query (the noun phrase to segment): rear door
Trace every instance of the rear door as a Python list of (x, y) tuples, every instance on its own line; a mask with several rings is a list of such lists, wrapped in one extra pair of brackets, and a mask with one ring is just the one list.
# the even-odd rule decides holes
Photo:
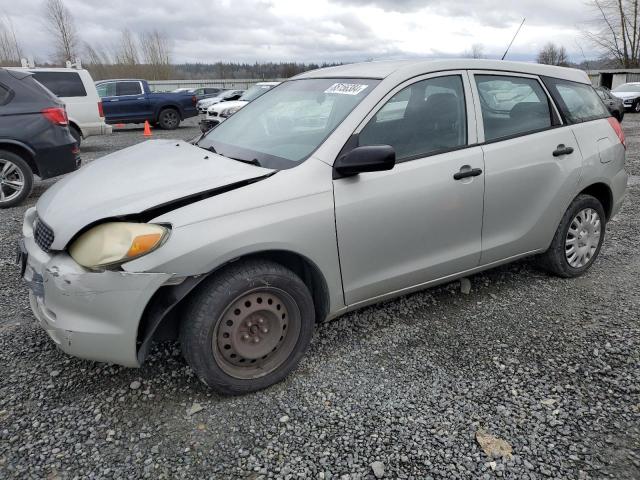
[[(358, 145), (391, 145), (395, 148), (397, 163), (391, 171), (366, 173), (334, 180), (336, 224), (345, 298), (348, 306), (420, 285), (478, 266), (481, 248), (482, 209), (484, 186), (482, 148), (476, 144), (475, 118), (467, 72), (455, 71), (412, 79), (390, 92), (380, 109), (371, 113), (356, 132)], [(459, 172), (468, 172), (457, 180)]]
[(572, 130), (564, 124), (541, 79), (531, 75), (484, 71), (472, 72), (474, 93), (479, 109), (479, 133), (483, 146), (485, 173), (484, 217), (482, 231), (482, 265), (487, 265), (547, 247), (570, 199), (575, 195), (583, 164), (581, 152)]
[(110, 101), (115, 104), (115, 110), (117, 117), (121, 119), (138, 120), (143, 120), (152, 118), (153, 114), (150, 101), (144, 93), (141, 81), (116, 81), (116, 96)]

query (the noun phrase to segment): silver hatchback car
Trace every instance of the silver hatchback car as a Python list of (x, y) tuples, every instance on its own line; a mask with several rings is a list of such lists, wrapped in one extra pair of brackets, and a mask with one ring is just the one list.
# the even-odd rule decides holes
[(373, 62), (309, 71), (279, 85), (194, 142), (150, 140), (96, 161), (54, 184), (26, 214), (19, 257), (35, 317), (63, 351), (78, 357), (136, 367), (142, 364), (153, 341), (178, 337), (186, 359), (203, 382), (222, 393), (237, 394), (258, 390), (281, 380), (296, 367), (310, 342), (315, 323), (367, 305), (445, 282), (534, 254), (545, 269), (564, 278), (581, 275), (593, 264), (602, 246), (606, 224), (620, 208), (627, 184), (624, 137), (618, 122), (612, 118), (582, 71), (555, 67), (485, 60)]

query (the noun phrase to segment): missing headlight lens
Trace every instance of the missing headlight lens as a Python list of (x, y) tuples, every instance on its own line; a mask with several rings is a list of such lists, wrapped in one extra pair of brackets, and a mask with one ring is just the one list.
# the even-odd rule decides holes
[(146, 255), (161, 246), (167, 237), (169, 230), (161, 225), (118, 222), (109, 222), (97, 226), (90, 229), (75, 240), (69, 249), (69, 254), (79, 264), (88, 268), (100, 267), (122, 263)]

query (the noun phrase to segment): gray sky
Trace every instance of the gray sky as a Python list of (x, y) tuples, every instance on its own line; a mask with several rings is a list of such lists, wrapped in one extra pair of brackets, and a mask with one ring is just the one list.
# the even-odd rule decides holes
[[(531, 61), (546, 42), (551, 41), (564, 45), (574, 61), (582, 61), (581, 45), (588, 58), (597, 55), (581, 36), (580, 31), (592, 14), (582, 0), (472, 0), (211, 0), (64, 0), (72, 12), (81, 38), (92, 45), (110, 49), (115, 45), (123, 27), (137, 33), (157, 27), (172, 39), (173, 62), (258, 61), (290, 61), (313, 62), (436, 56), (459, 56), (475, 43), (481, 43), (488, 57), (501, 56), (523, 17), (528, 18), (512, 49), (511, 59)], [(41, 0), (0, 0), (0, 11), (10, 16), (25, 52), (41, 62), (52, 53), (50, 41), (41, 21), (43, 8)]]

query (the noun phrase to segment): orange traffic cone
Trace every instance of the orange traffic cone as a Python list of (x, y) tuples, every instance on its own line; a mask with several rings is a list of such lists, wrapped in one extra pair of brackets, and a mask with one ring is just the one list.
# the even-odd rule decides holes
[(143, 135), (146, 137), (151, 137), (152, 135), (149, 122), (147, 121), (145, 121), (144, 127), (144, 131)]

